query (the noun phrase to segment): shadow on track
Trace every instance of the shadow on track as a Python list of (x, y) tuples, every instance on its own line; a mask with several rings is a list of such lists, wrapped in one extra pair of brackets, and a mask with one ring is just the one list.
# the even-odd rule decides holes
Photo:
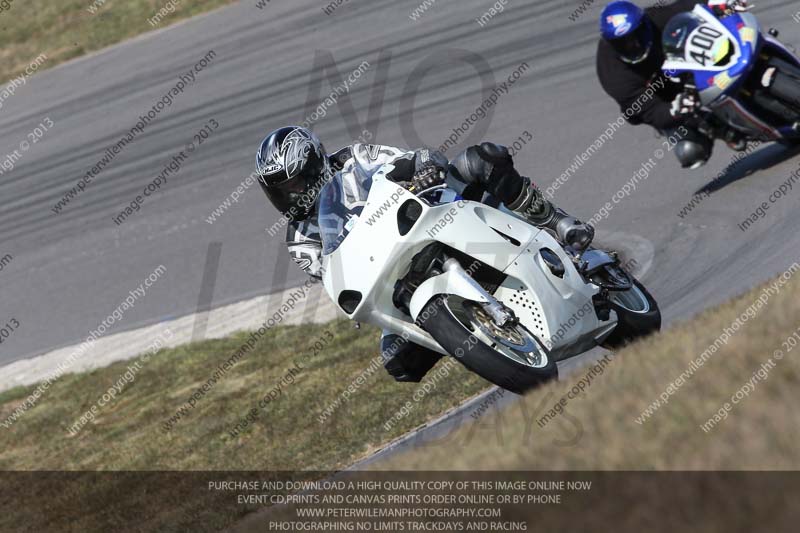
[(696, 191), (694, 195), (705, 194), (712, 194), (735, 182), (746, 178), (759, 171), (767, 170), (788, 160), (800, 154), (800, 146), (788, 146), (776, 143), (767, 146), (730, 165), (725, 169), (724, 173), (710, 181)]

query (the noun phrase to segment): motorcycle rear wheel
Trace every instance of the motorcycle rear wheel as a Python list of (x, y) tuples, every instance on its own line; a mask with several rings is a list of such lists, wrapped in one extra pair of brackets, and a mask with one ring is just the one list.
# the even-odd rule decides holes
[(428, 317), (420, 324), (444, 349), (468, 369), (494, 384), (519, 395), (545, 382), (559, 377), (556, 363), (547, 353), (535, 337), (522, 325), (517, 323), (507, 324), (501, 328), (496, 325), (486, 311), (477, 303), (452, 295), (441, 295), (431, 299), (420, 316)]

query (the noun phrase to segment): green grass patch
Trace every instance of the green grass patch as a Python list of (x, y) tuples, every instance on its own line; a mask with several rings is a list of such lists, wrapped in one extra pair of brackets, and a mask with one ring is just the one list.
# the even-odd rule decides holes
[[(338, 321), (323, 325), (280, 327), (270, 331), (197, 402), (168, 432), (163, 425), (249, 338), (248, 332), (161, 351), (145, 362), (137, 358), (87, 373), (66, 375), (52, 385), (32, 408), (7, 429), (0, 427), (0, 499), (4, 502), (0, 530), (29, 531), (220, 531), (258, 507), (236, 504), (235, 494), (207, 489), (208, 480), (243, 479), (251, 472), (255, 481), (282, 474), (287, 479), (315, 479), (330, 471), (341, 469), (488, 386), (486, 382), (457, 365), (389, 432), (383, 425), (423, 384), (398, 384), (379, 366), (323, 424), (318, 416), (361, 376), (378, 353), (379, 332), (373, 328), (354, 329), (349, 321)], [(68, 429), (139, 361), (141, 366), (130, 383), (73, 437)], [(0, 420), (4, 420), (36, 388), (30, 385), (0, 393)], [(260, 411), (256, 421), (234, 437), (230, 432), (239, 421), (282, 381), (281, 394)], [(429, 373), (428, 381), (445, 364), (443, 360)]]
[[(0, 81), (5, 81), (23, 73), (33, 60), (43, 53), (48, 59), (39, 69), (49, 67), (155, 29), (147, 22), (166, 6), (168, 0), (81, 0), (10, 0), (10, 7), (0, 14)], [(175, 22), (233, 2), (233, 0), (182, 0), (174, 4), (176, 9), (161, 19), (158, 28), (163, 28)], [(93, 6), (98, 8), (93, 15), (88, 9)]]
[[(163, 425), (250, 336), (245, 332), (222, 340), (211, 340), (162, 351), (151, 357), (112, 401), (97, 410), (96, 416), (73, 436), (69, 430), (137, 360), (125, 361), (84, 374), (69, 374), (53, 384), (37, 402), (8, 429), (0, 428), (0, 470), (333, 470), (343, 467), (485, 388), (489, 384), (457, 365), (407, 416), (386, 432), (383, 424), (410, 399), (420, 384), (398, 384), (379, 366), (351, 396), (336, 409), (330, 419), (321, 424), (318, 418), (362, 373), (378, 353), (378, 331), (373, 328), (354, 329), (350, 323), (339, 321), (323, 325), (280, 327), (268, 332), (261, 341), (217, 382), (168, 432)], [(36, 387), (20, 387), (0, 394), (0, 420), (4, 420)], [(237, 435), (230, 432), (253, 407), (259, 411), (255, 421)], [(282, 382), (280, 395), (260, 410), (259, 401)], [(290, 379), (291, 368), (299, 368)]]

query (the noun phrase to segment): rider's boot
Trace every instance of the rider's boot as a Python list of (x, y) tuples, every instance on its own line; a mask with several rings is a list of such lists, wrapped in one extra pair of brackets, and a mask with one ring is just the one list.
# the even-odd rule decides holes
[(530, 222), (538, 227), (550, 229), (555, 232), (561, 241), (577, 249), (582, 250), (589, 246), (594, 236), (594, 229), (591, 225), (583, 223), (568, 214), (545, 199), (541, 192), (528, 178), (522, 177), (525, 182), (519, 197), (514, 201), (507, 205), (508, 208), (524, 217)]
[(724, 139), (728, 147), (732, 150), (736, 152), (741, 152), (747, 150), (748, 144), (746, 137), (742, 134), (730, 128), (725, 134)]
[(442, 355), (438, 353), (409, 341), (405, 338), (384, 330), (380, 342), (382, 361), (387, 372), (398, 382), (420, 382), (430, 369), (441, 359)]

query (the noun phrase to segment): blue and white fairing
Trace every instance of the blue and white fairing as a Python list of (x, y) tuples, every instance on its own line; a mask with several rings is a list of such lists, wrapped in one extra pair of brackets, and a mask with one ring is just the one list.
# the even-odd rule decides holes
[(762, 40), (760, 26), (755, 16), (748, 13), (734, 14), (719, 20), (705, 5), (697, 5), (693, 11), (677, 16), (668, 24), (663, 35), (666, 59), (662, 68), (666, 74), (673, 78), (680, 78), (682, 74), (688, 73), (693, 75), (695, 85), (700, 94), (703, 105), (710, 105), (724, 95), (734, 93), (747, 78), (754, 65)]
[(769, 138), (778, 139), (784, 136), (784, 132), (761, 119), (736, 98), (737, 93), (752, 72), (762, 46), (767, 42), (761, 32), (760, 24), (754, 15), (747, 13), (736, 13), (719, 19), (706, 5), (697, 5), (693, 11), (677, 15), (667, 25), (662, 36), (666, 60), (662, 67), (666, 75), (678, 81), (683, 81), (689, 73), (699, 94), (702, 105), (736, 129), (749, 135), (765, 135)]

